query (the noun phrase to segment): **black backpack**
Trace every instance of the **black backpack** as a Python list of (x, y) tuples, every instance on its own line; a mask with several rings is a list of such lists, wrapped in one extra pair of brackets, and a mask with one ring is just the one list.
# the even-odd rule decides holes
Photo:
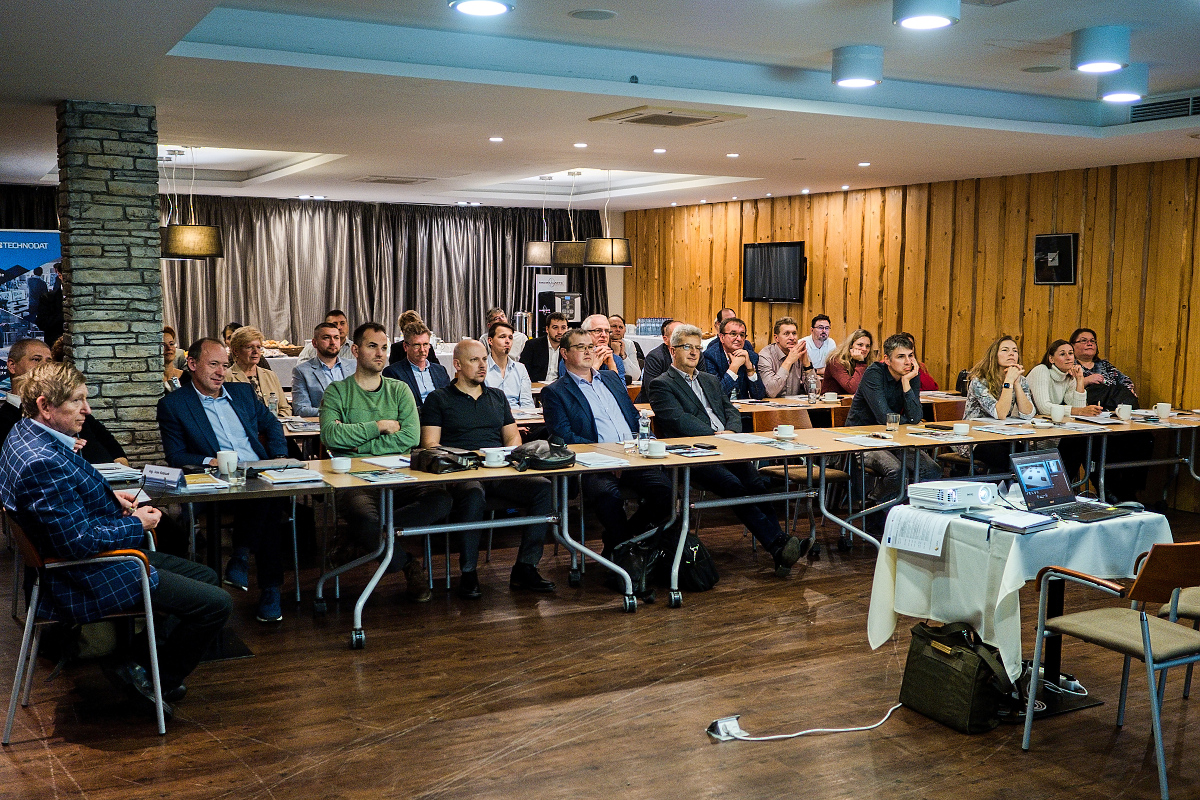
[[(686, 537), (679, 570), (679, 588), (686, 591), (701, 592), (711, 590), (719, 581), (719, 574), (710, 551), (697, 536), (689, 532)], [(678, 520), (671, 528), (660, 535), (661, 554), (658, 560), (658, 579), (662, 585), (669, 586), (671, 570), (674, 560), (681, 530), (682, 521)]]

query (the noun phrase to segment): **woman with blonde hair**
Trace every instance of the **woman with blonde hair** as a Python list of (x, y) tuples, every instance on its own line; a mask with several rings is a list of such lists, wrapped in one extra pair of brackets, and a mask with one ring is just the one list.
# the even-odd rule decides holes
[[(1036, 414), (1031, 391), (1020, 362), (1019, 348), (1015, 339), (1003, 334), (989, 346), (984, 355), (970, 372), (964, 419), (1003, 420), (1009, 418), (1032, 419)], [(997, 442), (978, 445), (972, 454), (969, 446), (959, 446), (963, 455), (984, 462), (992, 469), (1007, 470), (1009, 450), (1008, 444)]]
[(227, 374), (227, 380), (251, 384), (258, 399), (269, 407), (270, 396), (274, 394), (277, 400), (276, 415), (282, 417), (291, 416), (291, 409), (278, 378), (270, 369), (260, 368), (264, 350), (262, 332), (253, 326), (245, 326), (237, 329), (232, 335), (230, 341), (230, 349), (233, 362)]
[(872, 361), (873, 337), (871, 333), (863, 329), (858, 329), (844, 339), (835, 349), (827, 361), (821, 391), (853, 395), (857, 390), (863, 374)]

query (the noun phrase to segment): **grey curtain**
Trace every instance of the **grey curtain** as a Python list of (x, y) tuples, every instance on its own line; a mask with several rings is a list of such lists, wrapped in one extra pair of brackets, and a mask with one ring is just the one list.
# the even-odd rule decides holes
[[(210, 263), (169, 261), (163, 264), (164, 321), (176, 328), (182, 344), (218, 332), (229, 321), (256, 325), (270, 338), (304, 342), (329, 308), (344, 309), (353, 326), (372, 319), (392, 330), (402, 310), (417, 309), (435, 333), (447, 340), (480, 335), (487, 307), (500, 306), (509, 312), (533, 310), (533, 270), (520, 266), (525, 241), (542, 239), (541, 209), (427, 206), (195, 196), (195, 222), (221, 227), (225, 256)], [(586, 313), (608, 312), (605, 269), (568, 269), (569, 289), (581, 292)], [(575, 211), (575, 238), (603, 235), (598, 211)], [(569, 239), (569, 220), (565, 210), (546, 211), (551, 239)]]

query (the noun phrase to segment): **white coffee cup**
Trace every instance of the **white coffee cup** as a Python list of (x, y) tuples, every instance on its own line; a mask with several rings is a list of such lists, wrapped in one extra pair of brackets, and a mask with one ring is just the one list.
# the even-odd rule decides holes
[(349, 457), (333, 457), (330, 461), (330, 467), (333, 472), (338, 473), (345, 473), (350, 471), (352, 464), (352, 459)]
[(774, 431), (775, 435), (790, 437), (795, 435), (795, 430), (794, 425), (786, 424), (781, 424), (776, 427)]
[(666, 455), (666, 442), (662, 440), (650, 440), (648, 443), (648, 455), (655, 457), (662, 457)]
[(498, 447), (481, 448), (484, 455), (484, 464), (491, 466), (499, 466), (505, 462), (505, 454), (506, 448)]
[(825, 392), (822, 398), (824, 402), (830, 403), (834, 403), (838, 402), (838, 396), (837, 392)]
[(1050, 409), (1050, 417), (1052, 422), (1057, 423), (1061, 423), (1066, 419), (1069, 409), (1067, 406), (1059, 405), (1052, 405)]
[(966, 435), (970, 433), (971, 427), (969, 423), (963, 422), (953, 423), (953, 433), (959, 435)]
[(236, 470), (238, 462), (238, 453), (234, 450), (221, 450), (216, 453), (216, 457), (218, 469), (221, 474), (226, 475), (232, 474)]
[(1155, 415), (1161, 419), (1166, 419), (1170, 416), (1171, 408), (1171, 403), (1161, 402), (1163, 403), (1156, 403), (1154, 407)]
[(1130, 421), (1132, 414), (1132, 406), (1129, 404), (1119, 404), (1115, 410), (1115, 415), (1120, 419), (1124, 421)]

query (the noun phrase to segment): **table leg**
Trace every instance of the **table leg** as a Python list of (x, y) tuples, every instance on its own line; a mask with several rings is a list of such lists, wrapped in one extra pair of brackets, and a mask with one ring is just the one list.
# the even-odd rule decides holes
[(206, 506), (207, 544), (207, 553), (208, 565), (216, 572), (218, 581), (222, 580), (221, 547), (221, 541), (219, 503), (210, 501)]
[(680, 533), (672, 566), (668, 607), (673, 608), (679, 608), (682, 604), (682, 595), (679, 589), (678, 575), (690, 522), (690, 481), (691, 475), (690, 466), (683, 466), (682, 515)]
[(572, 553), (572, 567), (568, 582), (573, 588), (582, 584), (581, 572), (575, 566), (576, 555), (581, 567), (585, 557), (590, 557), (604, 567), (614, 572), (624, 582), (625, 592), (623, 603), (623, 611), (634, 612), (637, 608), (637, 599), (633, 592), (632, 580), (628, 573), (613, 562), (590, 550), (570, 537), (570, 530), (568, 496), (568, 488), (569, 474), (563, 474), (558, 488), (559, 516), (552, 524), (553, 535)]

